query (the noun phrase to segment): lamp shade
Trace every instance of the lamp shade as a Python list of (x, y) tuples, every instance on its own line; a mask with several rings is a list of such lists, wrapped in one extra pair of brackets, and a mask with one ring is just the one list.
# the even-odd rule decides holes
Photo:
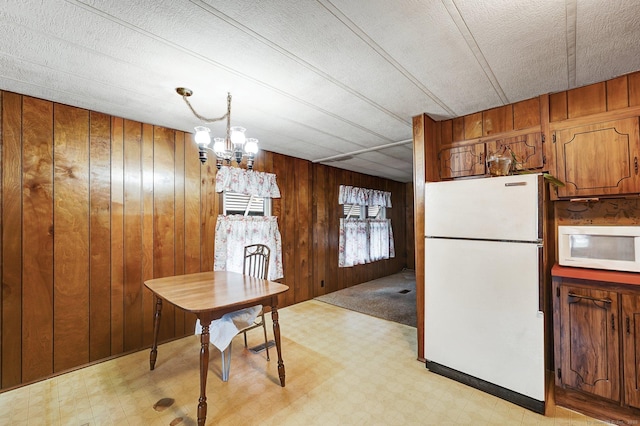
[(214, 140), (213, 150), (216, 154), (218, 156), (223, 156), (225, 152), (225, 139), (220, 137), (215, 137)]
[(245, 133), (246, 129), (242, 127), (236, 127), (231, 127), (230, 130), (230, 136), (231, 142), (235, 145), (240, 145), (240, 146), (244, 145), (245, 141)]
[(251, 154), (257, 154), (259, 149), (258, 148), (258, 139), (254, 138), (247, 138), (246, 141), (244, 148), (246, 153)]
[(211, 139), (210, 138), (210, 129), (206, 127), (202, 126), (198, 126), (194, 128), (196, 132), (194, 138), (196, 143), (201, 146), (205, 146), (209, 144)]

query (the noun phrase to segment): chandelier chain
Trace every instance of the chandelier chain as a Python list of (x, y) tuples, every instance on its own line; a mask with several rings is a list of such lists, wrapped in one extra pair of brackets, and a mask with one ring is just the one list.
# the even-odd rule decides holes
[(187, 98), (187, 96), (183, 95), (182, 97), (184, 101), (187, 105), (193, 114), (199, 119), (204, 122), (209, 123), (217, 122), (229, 117), (230, 115), (230, 94), (228, 97), (228, 104), (227, 113), (224, 115), (220, 117), (216, 118), (208, 118), (203, 116), (196, 112), (192, 105), (190, 103)]
[(230, 142), (230, 126), (231, 106), (231, 95), (232, 94), (228, 93), (227, 100), (227, 112), (226, 116), (227, 120), (226, 127), (226, 141), (228, 145)]

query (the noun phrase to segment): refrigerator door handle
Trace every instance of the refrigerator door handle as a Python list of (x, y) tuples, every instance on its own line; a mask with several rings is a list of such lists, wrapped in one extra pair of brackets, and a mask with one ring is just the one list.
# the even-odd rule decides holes
[(528, 185), (527, 184), (527, 182), (521, 181), (519, 182), (509, 182), (504, 184), (505, 187), (524, 186)]
[(544, 305), (545, 307), (544, 300), (544, 290), (543, 292), (544, 284), (544, 276), (545, 278), (544, 269), (544, 265), (543, 246), (539, 244), (538, 249), (538, 270), (539, 268), (538, 277), (538, 304), (539, 302), (538, 311), (541, 312), (545, 312)]

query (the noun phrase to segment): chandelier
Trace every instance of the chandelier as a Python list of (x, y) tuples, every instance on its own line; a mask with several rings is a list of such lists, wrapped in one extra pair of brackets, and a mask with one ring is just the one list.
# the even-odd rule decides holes
[(230, 166), (232, 159), (239, 165), (241, 164), (243, 157), (247, 157), (247, 169), (252, 170), (255, 156), (258, 152), (258, 139), (245, 137), (245, 128), (230, 125), (231, 109), (231, 94), (228, 92), (227, 101), (227, 111), (225, 115), (217, 118), (207, 118), (197, 113), (190, 103), (188, 99), (193, 93), (189, 88), (179, 87), (175, 90), (183, 99), (191, 111), (197, 118), (206, 123), (212, 123), (226, 119), (226, 137), (215, 137), (213, 140), (213, 148), (210, 147), (211, 139), (211, 130), (205, 126), (196, 126), (194, 139), (199, 149), (199, 158), (202, 164), (206, 163), (208, 157), (207, 151), (213, 152), (216, 157), (216, 165), (219, 170), (223, 162)]

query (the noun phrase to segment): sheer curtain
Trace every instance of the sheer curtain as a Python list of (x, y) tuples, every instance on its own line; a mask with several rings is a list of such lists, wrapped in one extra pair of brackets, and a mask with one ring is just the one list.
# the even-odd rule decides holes
[(347, 267), (370, 262), (369, 253), (369, 241), (367, 229), (367, 221), (363, 219), (340, 219), (339, 250), (339, 267)]
[(395, 257), (395, 252), (392, 227), (390, 219), (340, 219), (339, 250), (339, 267), (347, 267)]
[(277, 183), (275, 174), (226, 166), (222, 166), (216, 175), (216, 192), (228, 191), (232, 192), (260, 197), (280, 198), (281, 194)]
[(218, 215), (215, 234), (214, 270), (225, 270), (243, 273), (244, 246), (252, 244), (266, 244), (271, 250), (269, 265), (269, 280), (275, 280), (283, 277), (281, 237), (278, 227), (276, 216), (266, 216)]
[(374, 261), (391, 258), (395, 257), (395, 250), (392, 229), (390, 219), (368, 219), (370, 242), (370, 254), (369, 252), (370, 261)]
[[(219, 215), (216, 222), (215, 237), (214, 270), (225, 270), (243, 273), (244, 246), (254, 244), (266, 244), (270, 249), (269, 280), (275, 280), (283, 277), (281, 238), (276, 216), (267, 216)], [(222, 166), (216, 175), (216, 192), (227, 191), (260, 197), (280, 198), (281, 194), (277, 183), (275, 174), (226, 166)]]
[(344, 185), (340, 185), (339, 192), (339, 204), (353, 204), (369, 206), (378, 206), (391, 208), (391, 193), (386, 191), (363, 188)]
[[(347, 267), (395, 257), (395, 252), (391, 219), (342, 219), (340, 222), (339, 247), (339, 267)], [(391, 193), (386, 191), (363, 188), (344, 185), (340, 185), (339, 192), (339, 204), (354, 204), (362, 206), (377, 206), (391, 208)]]

